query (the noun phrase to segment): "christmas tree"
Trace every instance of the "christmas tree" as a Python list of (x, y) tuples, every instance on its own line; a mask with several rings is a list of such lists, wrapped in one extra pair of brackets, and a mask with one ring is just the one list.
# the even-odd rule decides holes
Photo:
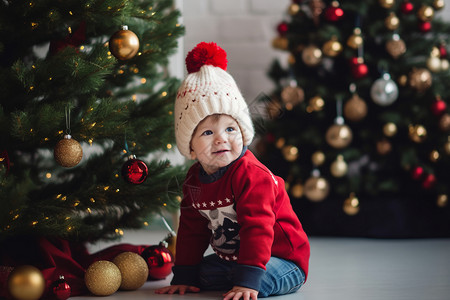
[(278, 25), (273, 47), (289, 52), (285, 68), (279, 61), (272, 64), (269, 74), (276, 84), (273, 94), (265, 99), (270, 120), (265, 119), (259, 149), (261, 159), (286, 180), (293, 204), (306, 230), (309, 234), (394, 237), (450, 236), (450, 131), (449, 91), (450, 75), (448, 53), (450, 25), (438, 15), (444, 4), (443, 0), (410, 0), (330, 1), (314, 0), (306, 1), (294, 0), (289, 6), (285, 17)]
[(174, 146), (173, 121), (173, 101), (179, 81), (168, 73), (169, 56), (176, 52), (178, 38), (183, 34), (184, 28), (178, 22), (179, 14), (171, 0), (51, 1), (8, 1), (0, 1), (0, 78), (1, 82), (0, 133), (0, 242), (6, 242), (10, 238), (36, 236), (48, 238), (59, 238), (73, 242), (89, 242), (120, 237), (124, 229), (144, 227), (156, 215), (163, 211), (177, 208), (180, 194), (178, 178), (182, 178), (184, 171), (181, 166), (173, 166), (164, 156)]

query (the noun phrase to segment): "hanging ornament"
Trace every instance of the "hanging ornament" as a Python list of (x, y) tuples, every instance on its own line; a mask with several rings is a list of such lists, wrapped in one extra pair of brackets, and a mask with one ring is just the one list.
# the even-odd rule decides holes
[(288, 50), (289, 42), (287, 38), (285, 37), (277, 36), (279, 37), (275, 37), (272, 41), (272, 47), (276, 49), (284, 50)]
[(434, 0), (433, 2), (433, 6), (435, 10), (440, 10), (444, 8), (445, 6), (445, 0)]
[(171, 252), (169, 251), (165, 242), (160, 242), (159, 245), (151, 246), (145, 248), (141, 255), (147, 263), (149, 270), (149, 278), (156, 280), (160, 280), (164, 279), (171, 274), (174, 263), (174, 258)]
[(75, 140), (71, 138), (70, 131), (71, 133), (70, 124), (70, 109), (66, 106), (65, 110), (66, 130), (66, 134), (63, 140), (61, 140), (55, 145), (54, 152), (54, 157), (57, 163), (63, 167), (67, 167), (68, 168), (76, 166), (81, 160), (83, 155), (83, 151), (81, 145)]
[(326, 9), (324, 15), (326, 20), (330, 21), (335, 22), (339, 20), (344, 16), (344, 12), (340, 6), (339, 2), (337, 1), (332, 1), (331, 6)]
[(416, 143), (421, 143), (425, 140), (427, 136), (427, 132), (426, 128), (422, 125), (409, 125), (408, 130), (410, 139)]
[(422, 93), (432, 86), (432, 76), (430, 72), (427, 69), (423, 68), (413, 68), (413, 69), (409, 74), (409, 86), (421, 93)]
[(341, 149), (346, 147), (351, 143), (353, 135), (351, 130), (347, 125), (343, 124), (334, 124), (327, 130), (326, 135), (326, 140), (329, 145), (337, 149)]
[(383, 127), (383, 131), (384, 135), (388, 137), (392, 137), (396, 135), (397, 131), (397, 127), (395, 123), (391, 122), (387, 122)]
[(291, 3), (288, 8), (288, 14), (292, 16), (294, 16), (298, 14), (301, 10), (301, 8), (299, 4), (297, 3)]
[(436, 116), (440, 116), (444, 113), (445, 113), (447, 107), (446, 102), (442, 100), (440, 96), (438, 95), (431, 105), (431, 109), (432, 113)]
[[(300, 87), (297, 85), (297, 81), (293, 79), (292, 81), (291, 79), (289, 86), (284, 87), (281, 93), (281, 98), (283, 102), (288, 110), (291, 110), (293, 106), (295, 106), (300, 103), (304, 101), (304, 90)], [(291, 109), (288, 108), (290, 107)]]
[(361, 30), (359, 27), (355, 27), (357, 28), (354, 28), (353, 33), (347, 40), (347, 46), (348, 46), (353, 49), (358, 49), (358, 48), (363, 46), (363, 39), (361, 35)]
[(447, 206), (448, 204), (448, 195), (444, 194), (441, 194), (437, 196), (436, 202), (437, 206), (442, 208), (443, 207)]
[(124, 252), (118, 255), (111, 261), (116, 265), (120, 271), (122, 279), (121, 283), (119, 288), (123, 290), (135, 290), (141, 288), (147, 280), (149, 272), (147, 264), (145, 260), (139, 254), (132, 252)]
[(441, 60), (439, 57), (433, 56), (429, 56), (431, 57), (428, 57), (426, 62), (427, 66), (428, 69), (432, 72), (436, 73), (441, 71), (442, 70), (441, 65), (442, 65)]
[(317, 169), (312, 172), (313, 173), (311, 177), (306, 180), (304, 187), (304, 193), (307, 198), (311, 201), (315, 202), (319, 202), (322, 201), (328, 196), (330, 188), (328, 181), (323, 177), (320, 176), (320, 172)]
[(51, 286), (51, 290), (55, 298), (59, 300), (64, 300), (68, 299), (71, 295), (71, 288), (70, 286), (65, 279), (64, 276), (61, 275), (58, 280), (55, 281)]
[(398, 88), (395, 82), (391, 78), (389, 73), (384, 73), (381, 78), (377, 79), (372, 86), (370, 92), (371, 97), (373, 101), (377, 104), (381, 106), (386, 106), (390, 105), (396, 101), (399, 93)]
[(109, 261), (104, 260), (100, 260), (93, 263), (87, 268), (84, 278), (85, 284), (88, 290), (93, 294), (97, 296), (108, 296), (116, 292), (119, 288), (122, 280), (121, 273), (118, 267), (113, 263)]
[(450, 114), (446, 113), (445, 113), (440, 117), (439, 122), (439, 127), (441, 131), (445, 132), (450, 131)]
[(427, 174), (425, 178), (422, 183), (422, 187), (425, 189), (430, 189), (434, 186), (436, 182), (436, 178), (434, 174)]
[(303, 190), (304, 188), (302, 184), (301, 183), (297, 183), (293, 185), (290, 191), (290, 194), (295, 198), (300, 198), (302, 197), (304, 193)]
[(351, 129), (344, 123), (344, 119), (342, 116), (342, 100), (338, 98), (336, 105), (337, 117), (336, 117), (333, 125), (327, 130), (325, 138), (328, 144), (333, 147), (337, 149), (345, 148), (351, 143), (353, 136)]
[(137, 160), (135, 155), (130, 155), (127, 160), (122, 167), (121, 172), (122, 176), (126, 182), (134, 184), (139, 184), (143, 183), (146, 179), (148, 175), (148, 168), (146, 164), (142, 161), (138, 159)]
[(388, 9), (392, 8), (395, 3), (395, 0), (379, 0), (379, 4), (384, 8)]
[(314, 96), (309, 100), (309, 104), (307, 108), (306, 109), (308, 113), (320, 111), (324, 108), (325, 104), (325, 102), (323, 98), (319, 96)]
[(45, 279), (43, 275), (39, 269), (33, 266), (29, 265), (23, 265), (17, 267), (12, 270), (8, 277), (7, 283), (8, 289), (9, 294), (15, 299), (20, 300), (35, 300), (39, 299), (43, 295), (45, 288)]
[(298, 148), (294, 146), (290, 145), (287, 145), (282, 148), (282, 153), (284, 157), (288, 162), (292, 162), (296, 160), (297, 160), (299, 153)]
[(391, 39), (386, 42), (386, 51), (395, 59), (399, 58), (402, 55), (406, 52), (406, 45), (404, 41), (402, 40), (398, 34), (394, 34)]
[(325, 154), (321, 151), (315, 151), (312, 155), (311, 160), (314, 165), (315, 166), (317, 167), (321, 165), (325, 162)]
[(277, 25), (277, 30), (280, 36), (285, 36), (287, 33), (289, 29), (289, 26), (287, 22), (283, 21)]
[(404, 0), (401, 5), (401, 10), (404, 14), (408, 14), (412, 13), (414, 9), (414, 5), (408, 0)]
[(359, 96), (355, 91), (356, 89), (354, 84), (351, 84), (351, 85), (350, 89), (353, 94), (351, 98), (345, 103), (344, 108), (344, 114), (345, 118), (351, 121), (356, 122), (360, 121), (361, 120), (366, 117), (367, 113), (368, 110), (367, 105), (363, 99), (359, 97)]
[(442, 58), (446, 58), (448, 54), (446, 47), (445, 42), (441, 42), (441, 43), (438, 50), (439, 50), (439, 57)]
[(348, 168), (347, 164), (345, 161), (343, 156), (342, 155), (338, 155), (335, 161), (331, 164), (330, 169), (331, 174), (335, 177), (339, 178), (344, 176), (347, 174)]
[(429, 22), (433, 19), (434, 15), (434, 9), (430, 6), (426, 5), (422, 5), (420, 9), (417, 12), (417, 16), (419, 19), (420, 20), (424, 22)]
[(117, 59), (122, 60), (128, 60), (134, 57), (137, 53), (139, 49), (139, 39), (136, 34), (132, 30), (128, 30), (128, 26), (122, 24), (121, 30), (114, 33), (111, 37), (109, 41), (109, 50)]
[(352, 74), (355, 79), (359, 79), (363, 78), (367, 76), (369, 71), (368, 66), (364, 63), (364, 59), (362, 57), (358, 57), (351, 60), (351, 70)]
[(313, 67), (318, 65), (322, 60), (322, 52), (317, 46), (313, 45), (308, 45), (310, 46), (305, 47), (302, 52), (302, 59), (304, 63), (308, 66)]
[(400, 23), (400, 21), (399, 19), (394, 12), (391, 12), (385, 20), (385, 27), (390, 30), (395, 30), (399, 27)]
[(382, 139), (382, 140), (377, 141), (376, 145), (377, 153), (379, 153), (381, 155), (387, 155), (392, 150), (392, 146), (390, 142), (386, 139)]
[(419, 22), (419, 30), (424, 33), (428, 32), (430, 31), (432, 26), (431, 23), (432, 22)]
[(440, 70), (443, 71), (447, 71), (449, 69), (450, 65), (450, 64), (449, 60), (445, 59), (441, 59), (440, 62)]
[(411, 176), (413, 180), (421, 180), (421, 178), (425, 175), (425, 171), (424, 171), (423, 167), (419, 166), (417, 166), (413, 168), (411, 172)]
[(436, 150), (432, 150), (430, 153), (430, 161), (434, 163), (436, 163), (439, 159), (440, 157), (440, 153)]
[(333, 36), (329, 41), (325, 42), (322, 48), (322, 52), (327, 56), (331, 57), (335, 57), (339, 55), (343, 50), (342, 44), (338, 41), (336, 36)]
[(343, 211), (348, 215), (352, 216), (358, 214), (358, 213), (360, 209), (359, 199), (356, 197), (354, 193), (350, 193), (349, 197), (344, 201), (343, 206)]
[(309, 5), (313, 21), (316, 27), (317, 25), (318, 27), (320, 19), (320, 15), (321, 15), (325, 6), (324, 2), (321, 0), (311, 0), (310, 2), (309, 0)]

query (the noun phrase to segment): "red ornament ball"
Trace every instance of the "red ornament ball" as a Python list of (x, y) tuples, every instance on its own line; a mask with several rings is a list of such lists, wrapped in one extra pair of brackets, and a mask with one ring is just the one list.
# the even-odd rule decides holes
[(422, 183), (422, 187), (425, 189), (429, 189), (433, 187), (434, 186), (436, 182), (436, 178), (434, 174), (428, 174), (425, 178)]
[(404, 1), (401, 5), (401, 10), (404, 14), (408, 14), (412, 13), (414, 9), (414, 5), (410, 2), (408, 1)]
[(440, 45), (439, 50), (440, 54), (440, 58), (446, 58), (448, 54), (446, 47), (444, 45)]
[(122, 167), (121, 173), (125, 181), (129, 183), (135, 184), (139, 184), (143, 183), (146, 179), (148, 175), (148, 168), (146, 164), (142, 161), (137, 159), (133, 157), (134, 158), (130, 158)]
[(418, 166), (414, 168), (413, 169), (411, 173), (412, 179), (417, 180), (419, 180), (424, 174), (425, 173), (423, 167)]
[(285, 36), (289, 28), (287, 23), (285, 22), (281, 22), (277, 27), (278, 34), (279, 33), (281, 36)]
[(227, 67), (227, 55), (225, 51), (214, 42), (206, 43), (208, 42), (200, 42), (195, 48), (190, 51), (186, 57), (186, 65), (188, 73), (198, 72), (202, 66), (207, 65), (211, 65), (222, 69), (226, 71)]
[(442, 100), (438, 100), (434, 101), (431, 107), (432, 112), (435, 116), (439, 116), (443, 114), (446, 110), (447, 105), (445, 104), (447, 103)]
[(333, 7), (328, 7), (325, 12), (325, 18), (326, 20), (334, 22), (339, 20), (343, 17), (344, 13), (344, 11), (339, 7), (331, 6)]
[(69, 298), (71, 294), (71, 288), (64, 278), (64, 276), (60, 276), (60, 279), (56, 280), (51, 286), (51, 290), (54, 296), (59, 300), (65, 300)]
[(430, 31), (432, 26), (431, 23), (432, 22), (420, 22), (419, 25), (419, 30), (422, 32), (428, 32)]
[(369, 71), (367, 65), (363, 63), (361, 63), (352, 67), (352, 74), (355, 79), (359, 79), (365, 77), (368, 73)]
[(171, 274), (174, 263), (174, 258), (172, 254), (168, 248), (164, 244), (162, 241), (159, 245), (150, 246), (144, 249), (141, 255), (147, 263), (149, 270), (149, 278), (156, 280), (160, 280), (164, 279)]

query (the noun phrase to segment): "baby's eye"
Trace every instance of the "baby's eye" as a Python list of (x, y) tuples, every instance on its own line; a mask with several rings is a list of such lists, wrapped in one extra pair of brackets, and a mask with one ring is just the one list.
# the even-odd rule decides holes
[(235, 131), (235, 128), (233, 127), (229, 127), (225, 130), (228, 132), (232, 132)]
[(213, 133), (211, 130), (207, 130), (202, 133), (203, 136), (210, 135)]

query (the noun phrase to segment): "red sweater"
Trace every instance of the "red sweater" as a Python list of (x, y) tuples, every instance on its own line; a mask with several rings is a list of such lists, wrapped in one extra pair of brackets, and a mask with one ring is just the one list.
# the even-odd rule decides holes
[(240, 269), (234, 284), (257, 289), (260, 279), (271, 256), (274, 256), (295, 262), (307, 275), (310, 252), (308, 239), (290, 203), (283, 179), (272, 174), (248, 149), (244, 155), (229, 166), (223, 174), (204, 175), (200, 175), (203, 170), (198, 162), (192, 166), (187, 174), (183, 188), (184, 197), (181, 203), (181, 214), (176, 246), (176, 259), (172, 284), (182, 284), (195, 285), (194, 273), (209, 245), (222, 259), (236, 261)]

